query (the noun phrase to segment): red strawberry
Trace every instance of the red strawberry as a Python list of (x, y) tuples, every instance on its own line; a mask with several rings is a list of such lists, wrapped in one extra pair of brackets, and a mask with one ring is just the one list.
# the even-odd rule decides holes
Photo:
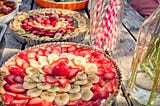
[(10, 104), (10, 102), (14, 100), (14, 96), (8, 93), (5, 93), (3, 97), (3, 102), (4, 100), (5, 104)]
[(27, 55), (24, 53), (20, 53), (19, 52), (18, 57), (22, 59), (27, 60)]
[(69, 80), (65, 78), (60, 78), (62, 79), (58, 79), (58, 83), (59, 83), (61, 87), (64, 87), (68, 85), (70, 81), (71, 80)]
[(62, 76), (69, 76), (70, 74), (70, 69), (69, 71), (68, 67), (61, 66), (59, 69), (59, 75)]
[(99, 77), (98, 85), (99, 84), (102, 88), (105, 83), (104, 79), (102, 78), (104, 77)]
[(107, 82), (104, 86), (103, 88), (106, 90), (108, 91), (106, 92), (113, 93), (114, 91), (114, 87), (115, 85), (111, 82)]
[(9, 66), (8, 69), (11, 74), (18, 75), (24, 72), (24, 70), (17, 66)]
[(61, 69), (59, 66), (54, 66), (53, 70), (52, 71), (52, 76), (59, 76), (60, 75), (59, 71), (60, 73)]
[(67, 52), (68, 51), (68, 47), (62, 47), (62, 52)]
[(36, 54), (39, 56), (44, 56), (44, 50), (40, 48), (40, 49), (37, 50)]
[(77, 48), (78, 47), (74, 44), (75, 45), (70, 45), (72, 46), (68, 47), (68, 52), (72, 52), (76, 50)]
[(57, 21), (56, 20), (52, 20), (54, 21), (51, 21), (51, 24), (54, 28), (57, 24)]
[(44, 24), (47, 25), (51, 23), (51, 22), (48, 18), (44, 20)]
[(84, 56), (91, 53), (91, 49), (89, 48), (84, 48), (80, 50), (79, 54), (82, 56)]
[(10, 106), (26, 106), (28, 101), (29, 100), (13, 100), (12, 102), (11, 100)]
[(99, 67), (105, 69), (112, 68), (113, 66), (113, 64), (110, 60), (102, 59), (100, 60), (99, 60), (96, 62), (98, 66)]
[(15, 82), (19, 83), (23, 83), (23, 80), (21, 76), (15, 76), (14, 79)]
[(20, 67), (22, 67), (22, 66), (25, 61), (25, 60), (22, 59), (17, 57), (15, 60), (16, 61), (16, 65)]
[(53, 48), (52, 47), (52, 46), (47, 45), (45, 48), (45, 50), (49, 51), (50, 52), (51, 52)]
[(75, 76), (79, 71), (81, 69), (77, 68), (70, 68), (72, 67), (69, 68), (70, 72), (69, 77), (71, 78)]
[(94, 97), (93, 95), (92, 100), (96, 100), (101, 98), (101, 93), (100, 95), (101, 90), (100, 86), (98, 84), (94, 84), (92, 88), (91, 89), (94, 94)]
[(42, 70), (46, 73), (50, 75), (52, 75), (52, 72), (53, 70), (50, 65), (46, 65), (42, 67)]
[(26, 54), (28, 59), (35, 59), (36, 57), (36, 52), (34, 51), (28, 51), (27, 54)]
[(94, 105), (93, 105), (93, 101), (84, 101), (83, 105), (86, 106), (96, 106)]
[(8, 90), (14, 93), (25, 93), (25, 91), (27, 90), (23, 89), (22, 84), (21, 84), (15, 83), (17, 84), (11, 84), (8, 89), (10, 89)]
[(89, 55), (91, 55), (91, 60), (90, 61), (94, 60), (95, 59), (102, 59), (104, 56), (105, 58), (104, 53), (96, 51), (94, 52), (93, 52)]
[(9, 74), (5, 76), (4, 79), (7, 83), (12, 84), (16, 82), (14, 80), (15, 76), (16, 75), (11, 74)]
[(7, 83), (4, 85), (3, 86), (6, 91), (9, 91), (10, 84)]
[(101, 104), (101, 99), (97, 99), (96, 101), (93, 101), (93, 106), (100, 106)]
[(60, 63), (63, 62), (67, 64), (69, 63), (69, 62), (68, 58), (61, 58), (57, 61)]
[(68, 30), (71, 30), (72, 31), (76, 29), (74, 26), (71, 26), (70, 25), (66, 26), (67, 31)]
[(115, 78), (116, 74), (115, 72), (111, 71), (107, 72), (105, 75), (104, 73), (104, 78), (107, 80), (111, 80)]
[(45, 76), (45, 81), (50, 84), (54, 84), (58, 82), (58, 79), (56, 79), (52, 76), (47, 76), (49, 75)]
[(39, 98), (34, 98), (30, 100), (29, 101), (27, 106), (44, 106), (45, 103), (43, 99)]
[(25, 95), (17, 94), (15, 97), (16, 100), (25, 100), (30, 99), (30, 97)]
[(29, 66), (28, 62), (24, 62), (22, 65), (22, 68), (25, 69), (29, 67), (30, 65)]
[(74, 102), (70, 102), (65, 106), (79, 106), (79, 101), (75, 101)]
[(64, 28), (59, 28), (57, 32), (62, 34), (63, 35), (68, 31)]

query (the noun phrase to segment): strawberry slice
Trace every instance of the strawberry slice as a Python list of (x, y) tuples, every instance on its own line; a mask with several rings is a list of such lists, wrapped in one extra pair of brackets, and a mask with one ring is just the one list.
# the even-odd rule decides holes
[(62, 51), (63, 53), (68, 51), (68, 47), (62, 47)]
[(104, 79), (102, 78), (104, 77), (99, 77), (99, 81), (98, 82), (99, 86), (103, 87), (103, 86), (105, 83)]
[(13, 100), (12, 102), (11, 100), (10, 106), (26, 106), (28, 101), (29, 100)]
[(24, 72), (24, 70), (17, 66), (9, 66), (8, 69), (11, 74), (18, 75)]
[(27, 106), (45, 106), (44, 103), (45, 105), (45, 101), (43, 99), (36, 97), (38, 98), (34, 98), (30, 100), (29, 101)]
[(83, 48), (79, 50), (80, 52), (78, 53), (82, 56), (84, 56), (91, 53), (91, 49), (89, 48)]
[(56, 20), (52, 20), (54, 21), (51, 21), (51, 24), (54, 28), (57, 24), (57, 21)]
[(20, 67), (22, 67), (22, 66), (25, 61), (25, 60), (22, 59), (17, 57), (15, 60), (16, 61), (16, 65)]
[(19, 52), (18, 57), (24, 60), (27, 60), (27, 55), (24, 53), (20, 53)]
[(7, 83), (3, 85), (3, 88), (6, 90), (4, 91), (9, 91), (10, 84)]
[(14, 93), (25, 93), (25, 91), (27, 90), (23, 89), (22, 84), (16, 83), (15, 84), (11, 84), (8, 89), (10, 89), (8, 90)]
[(69, 71), (68, 67), (63, 67), (65, 66), (61, 67), (63, 66), (59, 67), (59, 75), (62, 76), (69, 76), (70, 74), (70, 69)]
[(16, 82), (14, 80), (15, 76), (16, 75), (11, 74), (9, 74), (5, 76), (4, 79), (7, 83), (12, 84)]
[(53, 76), (59, 76), (60, 75), (59, 71), (60, 73), (61, 69), (59, 66), (54, 66), (52, 73)]
[(58, 79), (57, 79), (52, 76), (47, 76), (49, 75), (45, 76), (45, 81), (50, 84), (54, 84), (58, 82)]
[(30, 66), (28, 62), (24, 62), (22, 65), (22, 68), (25, 69), (29, 67)]
[(44, 56), (44, 50), (40, 48), (40, 49), (37, 50), (36, 53), (38, 56)]
[(96, 101), (93, 101), (93, 105), (91, 106), (100, 106), (101, 104), (101, 99), (97, 99)]
[(116, 73), (112, 71), (111, 71), (107, 72), (107, 73), (103, 75), (104, 79), (109, 80), (111, 80), (115, 78), (116, 77)]
[[(114, 84), (112, 82), (108, 82), (104, 85), (104, 87), (102, 88), (103, 90), (105, 89), (108, 93), (113, 93), (114, 92)], [(103, 88), (105, 88), (103, 89)]]
[(51, 52), (47, 50), (44, 50), (44, 55), (47, 56), (50, 54), (51, 54)]
[(93, 95), (92, 100), (96, 100), (101, 98), (101, 93), (100, 95), (101, 90), (100, 86), (98, 84), (94, 84), (92, 88), (91, 89), (94, 94), (94, 97)]
[(52, 46), (48, 45), (45, 47), (45, 51), (46, 50), (50, 52), (52, 52), (53, 49)]
[(24, 82), (21, 76), (17, 75), (19, 76), (15, 76), (13, 80), (18, 83), (23, 83)]
[(46, 65), (42, 67), (42, 70), (46, 73), (50, 75), (52, 75), (52, 72), (53, 70), (50, 65)]
[(65, 78), (60, 78), (62, 79), (58, 79), (58, 82), (61, 87), (64, 87), (68, 85), (70, 81), (71, 80), (69, 80)]
[(14, 100), (14, 96), (10, 94), (5, 92), (5, 94), (3, 96), (3, 100), (5, 104), (10, 104), (10, 102)]
[(94, 105), (93, 105), (93, 101), (84, 101), (83, 104), (85, 106), (96, 106)]
[(36, 52), (34, 51), (28, 51), (27, 54), (26, 54), (28, 59), (35, 59), (36, 61), (35, 57), (36, 59)]
[(76, 29), (74, 26), (67, 25), (66, 27), (67, 31), (70, 30), (72, 31)]
[(73, 78), (72, 77), (76, 76), (76, 74), (81, 70), (78, 68), (74, 68), (70, 67), (69, 69), (70, 71), (69, 78)]
[(25, 95), (17, 94), (15, 97), (16, 100), (26, 100), (30, 99), (30, 97)]
[(79, 101), (80, 100), (76, 100), (78, 101), (70, 102), (67, 104), (65, 105), (68, 106), (80, 106)]
[(68, 52), (72, 52), (76, 50), (77, 48), (76, 44), (74, 44), (68, 47)]
[(99, 59), (101, 60), (96, 61), (98, 67), (104, 69), (109, 69), (113, 67), (113, 63), (109, 60), (103, 59)]

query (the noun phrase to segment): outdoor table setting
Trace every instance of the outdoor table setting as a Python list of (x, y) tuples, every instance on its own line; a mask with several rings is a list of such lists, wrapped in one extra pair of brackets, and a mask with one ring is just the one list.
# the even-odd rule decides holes
[[(9, 14), (0, 17), (0, 73), (0, 96), (1, 106), (5, 105), (18, 106), (67, 106), (144, 106), (141, 104), (147, 104), (138, 102), (132, 94), (130, 89), (133, 87), (136, 74), (134, 69), (140, 60), (143, 60), (141, 55), (137, 55), (139, 49), (134, 49), (140, 46), (135, 43), (145, 41), (137, 37), (140, 35), (140, 28), (145, 19), (124, 0), (72, 0), (6, 0), (8, 1), (15, 2), (15, 6)], [(159, 25), (157, 25), (154, 35), (159, 34)], [(154, 77), (153, 71), (145, 71), (146, 73), (150, 73), (149, 76)], [(154, 15), (159, 17), (159, 11), (157, 10)], [(156, 18), (151, 17), (148, 22), (152, 21)], [(148, 103), (148, 104), (152, 104), (152, 96)], [(137, 62), (133, 65), (134, 60)], [(137, 59), (141, 58), (138, 62)], [(153, 92), (157, 90), (152, 90)]]

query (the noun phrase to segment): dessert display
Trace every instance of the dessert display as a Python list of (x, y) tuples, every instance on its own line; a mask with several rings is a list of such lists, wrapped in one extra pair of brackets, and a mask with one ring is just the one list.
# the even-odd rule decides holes
[(60, 8), (72, 10), (80, 10), (85, 9), (88, 5), (88, 0), (36, 0), (36, 3), (42, 7), (49, 8)]
[(112, 101), (116, 96), (118, 92), (120, 86), (121, 80), (121, 76), (120, 71), (115, 62), (101, 50), (98, 50), (85, 45), (73, 43), (63, 42), (53, 42), (55, 43), (50, 43), (38, 45), (27, 49), (17, 54), (10, 59), (4, 64), (0, 70), (0, 94), (2, 103), (6, 105), (15, 106), (101, 106), (104, 102), (108, 103)]
[(10, 28), (13, 32), (14, 33), (14, 37), (20, 41), (21, 42), (28, 42), (28, 43), (32, 42), (36, 44), (38, 43), (50, 41), (73, 41), (78, 42), (83, 40), (86, 32), (88, 28), (88, 19), (83, 15), (77, 12), (69, 10), (61, 9), (40, 9), (38, 10), (33, 10), (26, 13), (27, 12), (23, 12), (21, 13), (17, 16), (14, 19), (10, 24)]

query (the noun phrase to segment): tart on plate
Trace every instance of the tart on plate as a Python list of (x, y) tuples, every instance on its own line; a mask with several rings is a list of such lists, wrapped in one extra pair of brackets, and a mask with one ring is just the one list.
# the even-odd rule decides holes
[(120, 71), (115, 62), (107, 55), (103, 51), (95, 49), (85, 45), (73, 43), (63, 42), (53, 42), (55, 43), (50, 43), (38, 45), (22, 51), (14, 56), (5, 63), (0, 70), (0, 95), (2, 103), (6, 105), (13, 106), (74, 106), (99, 106), (105, 103), (108, 104), (112, 102), (115, 98), (118, 92), (121, 82), (121, 76)]
[(69, 41), (78, 42), (83, 40), (86, 32), (88, 29), (89, 22), (87, 18), (83, 15), (77, 12), (69, 10), (63, 9), (41, 9), (37, 10), (33, 10), (26, 13), (27, 12), (23, 12), (18, 15), (12, 20), (10, 24), (10, 28), (13, 33), (14, 38), (23, 43), (28, 43), (32, 45), (41, 43), (45, 42), (56, 41)]

